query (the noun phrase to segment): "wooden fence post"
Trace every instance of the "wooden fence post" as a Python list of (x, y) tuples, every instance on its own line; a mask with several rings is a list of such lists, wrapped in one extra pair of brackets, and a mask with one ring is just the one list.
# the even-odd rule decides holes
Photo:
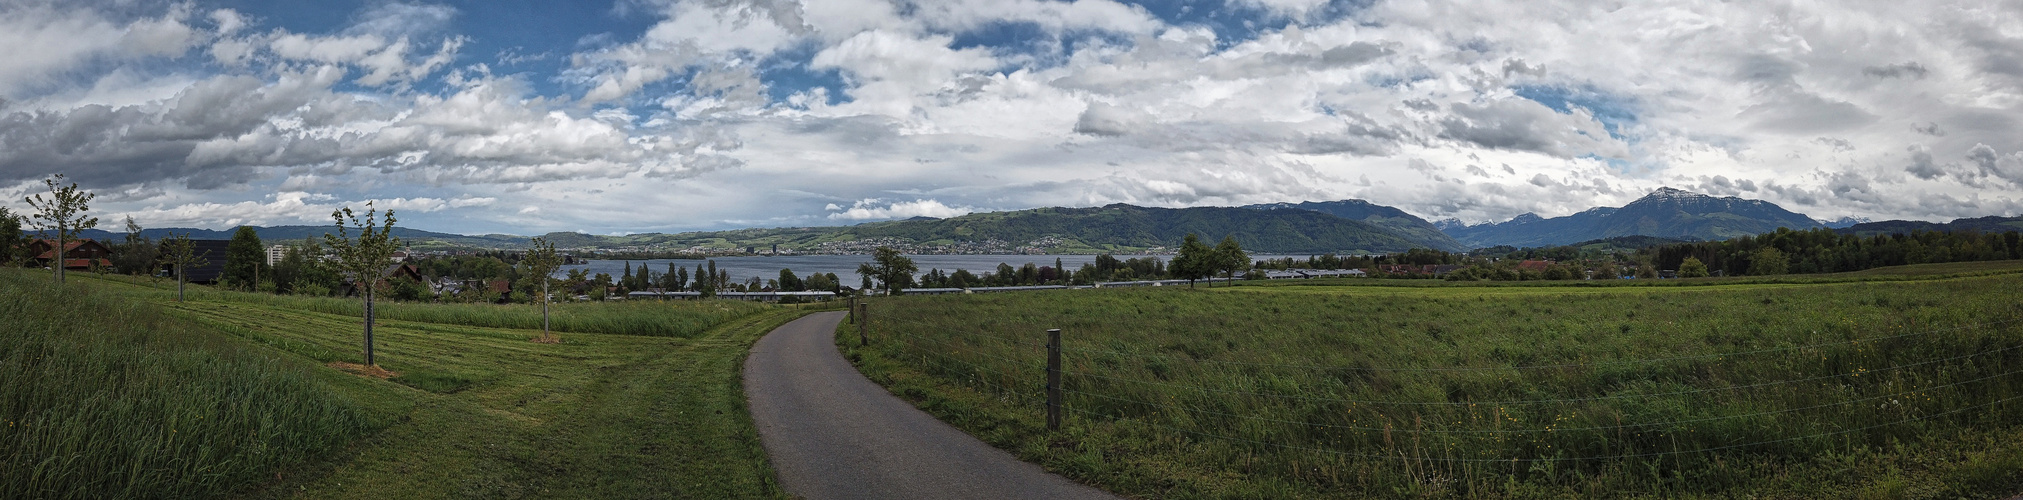
[(1061, 424), (1061, 396), (1060, 377), (1061, 365), (1060, 356), (1061, 346), (1059, 329), (1048, 329), (1047, 357), (1047, 426), (1049, 431), (1057, 431)]
[(859, 325), (860, 329), (860, 347), (868, 345), (868, 333), (867, 335), (869, 321), (868, 308), (868, 301), (857, 306), (861, 309)]
[(855, 295), (849, 296), (848, 320), (851, 324), (856, 322), (857, 298)]

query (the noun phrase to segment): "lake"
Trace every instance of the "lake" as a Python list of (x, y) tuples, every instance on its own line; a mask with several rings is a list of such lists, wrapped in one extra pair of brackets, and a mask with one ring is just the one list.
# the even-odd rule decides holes
[[(816, 272), (836, 274), (846, 285), (855, 286), (859, 279), (855, 272), (860, 264), (871, 262), (870, 255), (805, 255), (801, 256), (739, 256), (714, 258), (718, 269), (728, 271), (733, 282), (741, 282), (755, 276), (765, 279), (778, 279), (780, 269), (791, 269), (797, 276), (805, 278)], [(948, 273), (958, 269), (967, 269), (976, 274), (995, 271), (998, 263), (1007, 263), (1016, 268), (1030, 262), (1039, 266), (1053, 266), (1057, 257), (1068, 269), (1078, 269), (1082, 264), (1095, 262), (1095, 255), (909, 255), (923, 274), (933, 268)], [(563, 278), (569, 270), (587, 269), (589, 274), (606, 273), (615, 278), (623, 273), (628, 261), (635, 271), (642, 265), (651, 268), (656, 275), (666, 272), (669, 263), (688, 268), (692, 275), (697, 264), (707, 265), (707, 259), (652, 259), (648, 260), (592, 260), (585, 264), (563, 266), (556, 275)], [(1141, 256), (1118, 256), (1120, 260)], [(1172, 256), (1156, 256), (1167, 261)]]

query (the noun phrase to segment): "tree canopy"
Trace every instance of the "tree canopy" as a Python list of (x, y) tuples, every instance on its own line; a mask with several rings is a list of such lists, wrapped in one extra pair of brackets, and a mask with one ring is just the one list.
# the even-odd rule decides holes
[(916, 264), (897, 250), (890, 247), (881, 246), (874, 250), (872, 262), (860, 264), (857, 273), (868, 279), (874, 279), (890, 294), (896, 294), (913, 284), (913, 274), (919, 272)]
[(227, 287), (245, 290), (254, 290), (266, 266), (264, 246), (255, 229), (249, 226), (240, 226), (234, 233), (226, 248), (224, 272), (220, 281)]

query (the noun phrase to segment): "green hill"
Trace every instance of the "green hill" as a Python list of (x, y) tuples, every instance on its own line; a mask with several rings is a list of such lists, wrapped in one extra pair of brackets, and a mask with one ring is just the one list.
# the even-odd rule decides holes
[(1062, 248), (1070, 252), (1132, 251), (1175, 246), (1190, 232), (1212, 241), (1231, 235), (1249, 251), (1264, 253), (1365, 253), (1403, 251), (1420, 245), (1376, 225), (1317, 212), (1297, 210), (1256, 210), (1232, 207), (1203, 207), (1170, 209), (1114, 204), (1095, 208), (1051, 208), (975, 214), (947, 219), (892, 221), (855, 226), (842, 231), (859, 239), (894, 238), (930, 243), (991, 239), (1012, 242), (1029, 242), (1058, 237)]
[(1309, 210), (1365, 222), (1383, 228), (1409, 240), (1419, 247), (1454, 252), (1468, 250), (1467, 246), (1451, 237), (1426, 220), (1393, 207), (1375, 204), (1362, 200), (1350, 199), (1337, 201), (1322, 202), (1279, 203), (1252, 205), (1243, 208), (1266, 210)]

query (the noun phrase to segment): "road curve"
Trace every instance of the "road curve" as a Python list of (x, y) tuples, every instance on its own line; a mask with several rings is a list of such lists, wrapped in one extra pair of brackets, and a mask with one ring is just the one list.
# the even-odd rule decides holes
[(1047, 472), (989, 445), (926, 414), (864, 377), (840, 355), (832, 337), (845, 312), (811, 314), (774, 330), (755, 344), (742, 372), (753, 420), (784, 489), (795, 497), (814, 499), (1113, 499), (1118, 497)]

